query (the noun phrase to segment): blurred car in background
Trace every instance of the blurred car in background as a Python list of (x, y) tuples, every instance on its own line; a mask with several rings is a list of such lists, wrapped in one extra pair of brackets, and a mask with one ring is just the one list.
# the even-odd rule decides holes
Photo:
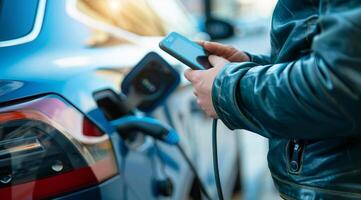
[[(192, 19), (178, 1), (106, 0), (60, 0), (56, 1), (36, 0), (0, 0), (0, 199), (46, 199), (50, 198), (65, 199), (199, 199), (200, 195), (193, 175), (178, 151), (171, 146), (163, 144), (145, 136), (137, 136), (131, 141), (124, 141), (116, 132), (95, 100), (94, 95), (97, 91), (108, 90), (120, 93), (120, 85), (125, 76), (140, 59), (150, 51), (155, 51), (162, 55), (181, 73), (186, 67), (158, 51), (157, 45), (161, 36), (174, 29), (188, 35), (197, 35), (202, 36), (192, 24)], [(173, 126), (181, 135), (182, 144), (196, 166), (203, 182), (212, 196), (216, 197), (211, 154), (211, 121), (203, 115), (194, 103), (192, 89), (187, 82), (183, 81), (175, 93), (151, 115)], [(238, 154), (235, 134), (226, 134), (219, 140), (220, 166), (225, 196), (229, 200), (237, 187), (238, 173)], [(172, 181), (173, 192), (169, 194), (167, 185), (162, 184), (168, 178)], [(221, 131), (226, 132), (226, 127), (220, 127)], [(141, 23), (147, 18), (147, 23)]]

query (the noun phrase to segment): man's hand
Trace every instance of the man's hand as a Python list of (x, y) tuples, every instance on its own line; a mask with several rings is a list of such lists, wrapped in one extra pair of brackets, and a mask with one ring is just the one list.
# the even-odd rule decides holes
[(194, 70), (188, 69), (184, 74), (187, 79), (193, 84), (194, 88), (194, 93), (197, 98), (197, 102), (204, 111), (208, 116), (213, 118), (217, 118), (216, 112), (213, 106), (212, 97), (212, 88), (214, 80), (218, 73), (229, 61), (222, 57), (212, 55), (208, 57), (210, 64), (214, 67), (207, 70)]
[(231, 46), (225, 45), (220, 43), (205, 41), (197, 41), (197, 43), (201, 45), (204, 49), (212, 55), (216, 55), (222, 57), (227, 60), (231, 62), (245, 62), (250, 61), (250, 59), (248, 55), (243, 52), (238, 50), (235, 48)]

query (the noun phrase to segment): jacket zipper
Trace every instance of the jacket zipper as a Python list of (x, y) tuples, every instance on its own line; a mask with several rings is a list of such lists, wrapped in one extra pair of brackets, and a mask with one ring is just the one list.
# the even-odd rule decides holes
[(290, 157), (289, 164), (289, 169), (291, 173), (297, 173), (300, 171), (301, 167), (301, 163), (303, 150), (304, 148), (304, 143), (300, 140), (295, 140), (297, 139), (290, 141), (290, 147), (289, 145), (290, 150), (289, 152), (290, 154), (289, 159)]

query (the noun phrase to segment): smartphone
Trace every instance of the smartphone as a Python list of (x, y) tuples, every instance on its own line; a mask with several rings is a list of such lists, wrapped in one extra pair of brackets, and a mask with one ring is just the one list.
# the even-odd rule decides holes
[(172, 32), (166, 36), (159, 44), (160, 48), (180, 61), (188, 66), (192, 69), (197, 70), (202, 70), (212, 68), (208, 60), (208, 54), (201, 45), (198, 44), (175, 32)]

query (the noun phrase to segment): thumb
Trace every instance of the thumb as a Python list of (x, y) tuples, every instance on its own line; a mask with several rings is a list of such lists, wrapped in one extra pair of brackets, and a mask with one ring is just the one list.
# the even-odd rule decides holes
[(199, 70), (195, 70), (187, 69), (184, 73), (185, 78), (189, 81), (193, 83), (197, 80), (198, 80), (199, 74)]
[(228, 62), (229, 64), (229, 61), (222, 57), (213, 55), (210, 55), (208, 58), (209, 61), (212, 66), (216, 68), (225, 66)]

